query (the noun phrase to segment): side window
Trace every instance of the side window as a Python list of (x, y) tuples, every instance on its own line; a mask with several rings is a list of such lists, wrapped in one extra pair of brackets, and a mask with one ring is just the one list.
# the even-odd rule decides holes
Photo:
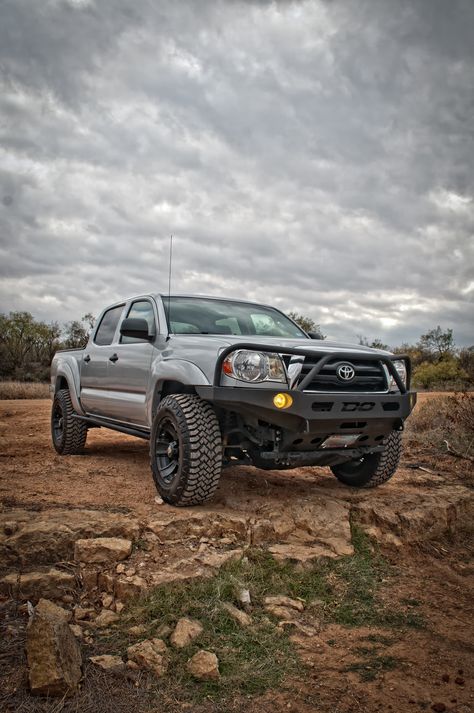
[[(143, 300), (141, 301), (137, 301), (132, 304), (127, 315), (128, 318), (139, 318), (144, 319), (147, 321), (150, 333), (155, 332), (155, 319), (152, 304), (147, 300)], [(119, 343), (125, 344), (142, 343), (147, 341), (138, 338), (122, 336)]]
[(98, 345), (108, 345), (112, 343), (118, 322), (123, 310), (123, 305), (114, 307), (106, 311), (103, 316), (93, 342)]

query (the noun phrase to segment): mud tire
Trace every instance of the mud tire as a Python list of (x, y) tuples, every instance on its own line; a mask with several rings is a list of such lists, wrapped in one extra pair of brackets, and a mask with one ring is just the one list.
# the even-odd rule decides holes
[(61, 389), (55, 394), (52, 406), (51, 417), (51, 433), (53, 445), (58, 454), (63, 455), (73, 455), (82, 453), (86, 442), (88, 429), (87, 424), (79, 419), (74, 418), (75, 413), (72, 403), (70, 394), (68, 389)]
[(401, 433), (398, 431), (392, 431), (384, 442), (385, 448), (382, 452), (365, 456), (362, 460), (351, 461), (330, 467), (338, 480), (348, 486), (362, 488), (374, 488), (388, 481), (395, 473), (398, 467), (402, 449), (401, 438)]
[(222, 438), (216, 413), (211, 405), (193, 394), (174, 394), (164, 398), (158, 408), (153, 421), (150, 444), (151, 467), (155, 484), (163, 500), (175, 506), (188, 506), (200, 504), (210, 499), (217, 489), (222, 469)]

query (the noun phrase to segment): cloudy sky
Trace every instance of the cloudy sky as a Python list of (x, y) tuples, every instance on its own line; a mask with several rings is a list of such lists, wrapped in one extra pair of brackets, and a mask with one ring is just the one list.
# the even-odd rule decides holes
[(274, 2), (231, 0), (0, 0), (0, 311), (28, 310), (41, 319), (67, 321), (128, 295), (167, 289), (169, 234), (174, 234), (173, 288), (177, 291), (227, 295), (264, 301), (312, 316), (330, 337), (355, 339), (357, 334), (380, 338), (392, 345), (412, 340), (436, 325), (453, 328), (458, 345), (474, 344), (474, 3), (470, 0), (318, 0)]

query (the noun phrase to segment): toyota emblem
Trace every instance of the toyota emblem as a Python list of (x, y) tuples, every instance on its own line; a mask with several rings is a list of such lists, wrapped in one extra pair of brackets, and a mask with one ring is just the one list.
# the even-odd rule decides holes
[(351, 364), (347, 363), (342, 363), (337, 366), (336, 371), (336, 375), (341, 381), (348, 382), (353, 380), (355, 376), (355, 369)]

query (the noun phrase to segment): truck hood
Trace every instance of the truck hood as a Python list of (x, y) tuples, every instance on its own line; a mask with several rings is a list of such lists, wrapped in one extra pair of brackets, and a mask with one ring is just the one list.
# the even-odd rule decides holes
[(237, 343), (252, 343), (275, 347), (275, 352), (279, 348), (291, 347), (309, 349), (315, 352), (340, 351), (347, 351), (356, 354), (371, 354), (378, 353), (382, 355), (390, 354), (390, 352), (355, 344), (335, 341), (324, 340), (298, 339), (257, 336), (212, 335), (190, 334), (188, 335), (171, 335), (170, 344), (172, 348), (180, 351), (192, 349), (212, 351), (217, 355), (222, 349)]

